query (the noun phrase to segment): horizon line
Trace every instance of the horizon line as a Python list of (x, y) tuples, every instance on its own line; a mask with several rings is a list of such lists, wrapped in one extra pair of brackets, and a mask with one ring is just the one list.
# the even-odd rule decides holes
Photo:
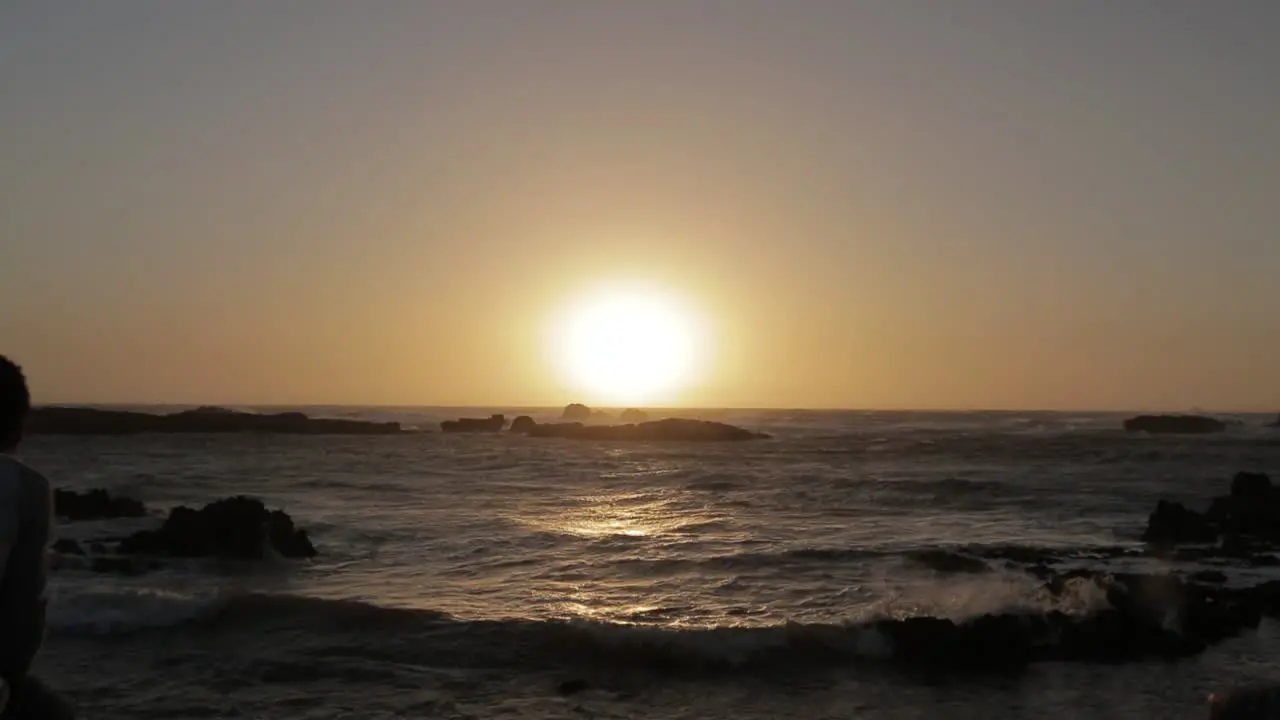
[[(909, 407), (841, 407), (835, 406), (813, 407), (785, 406), (728, 406), (604, 405), (586, 405), (591, 408), (618, 410), (633, 408), (649, 411), (725, 411), (748, 412), (807, 412), (942, 413), (1062, 413), (1107, 414), (1142, 413), (1180, 414), (1276, 415), (1280, 410), (1260, 410), (1185, 408), (1181, 409), (1161, 408), (1122, 408), (1100, 409), (1055, 408)], [(569, 405), (473, 404), (411, 404), (301, 403), (258, 403), (250, 402), (220, 403), (198, 402), (50, 402), (32, 402), (32, 409), (48, 407), (125, 408), (152, 408), (209, 407), (283, 409), (312, 408), (341, 408), (375, 410), (445, 409), (450, 410), (559, 410)]]

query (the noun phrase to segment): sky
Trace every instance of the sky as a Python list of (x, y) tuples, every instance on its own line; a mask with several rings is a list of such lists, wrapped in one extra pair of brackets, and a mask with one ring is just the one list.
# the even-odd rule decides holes
[(577, 399), (547, 358), (548, 319), (583, 286), (615, 279), (660, 283), (700, 310), (711, 351), (698, 381), (670, 403), (721, 407), (1280, 410), (1280, 4), (1250, 0), (1045, 0), (651, 0), (631, 3), (590, 0), (224, 0), (198, 3), (167, 0), (10, 0), (0, 4), (0, 350), (26, 367), (37, 401), (310, 404), (559, 405)]

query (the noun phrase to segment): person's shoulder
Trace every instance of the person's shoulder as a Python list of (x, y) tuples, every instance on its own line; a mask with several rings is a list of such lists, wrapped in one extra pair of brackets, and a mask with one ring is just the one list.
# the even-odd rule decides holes
[(5, 457), (1, 462), (8, 462), (16, 470), (17, 482), (0, 483), (0, 486), (9, 486), (0, 488), (0, 492), (8, 492), (15, 495), (22, 494), (49, 494), (51, 485), (49, 481), (43, 474), (27, 465), (11, 457)]
[(19, 463), (20, 480), (25, 489), (31, 492), (35, 492), (41, 494), (48, 494), (50, 491), (50, 482), (42, 473), (22, 463)]

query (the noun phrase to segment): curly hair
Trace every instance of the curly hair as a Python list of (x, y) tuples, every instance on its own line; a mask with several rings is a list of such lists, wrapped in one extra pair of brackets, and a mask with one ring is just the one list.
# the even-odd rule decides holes
[(10, 441), (16, 441), (21, 434), (23, 424), (31, 406), (30, 394), (27, 382), (20, 366), (4, 356), (0, 354), (0, 449), (4, 449), (3, 444)]

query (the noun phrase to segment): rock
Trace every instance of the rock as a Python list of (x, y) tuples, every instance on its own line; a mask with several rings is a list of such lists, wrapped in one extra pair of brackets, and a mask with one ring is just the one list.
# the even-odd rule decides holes
[(45, 407), (33, 409), (28, 417), (26, 429), (31, 434), (108, 435), (146, 433), (240, 433), (244, 432), (294, 434), (393, 434), (403, 431), (397, 422), (371, 422), (343, 419), (316, 419), (297, 412), (266, 414), (242, 412), (216, 407), (205, 407), (163, 415), (150, 413), (73, 407)]
[(1124, 430), (1131, 432), (1145, 432), (1155, 434), (1203, 434), (1223, 432), (1226, 428), (1226, 424), (1213, 418), (1189, 415), (1143, 415), (1124, 420)]
[(529, 433), (537, 424), (532, 417), (526, 415), (522, 415), (515, 418), (510, 426), (509, 431), (515, 433)]
[(584, 422), (590, 420), (593, 415), (592, 411), (588, 406), (578, 403), (572, 403), (565, 407), (562, 413), (562, 419), (567, 421), (576, 422)]
[(1193, 579), (1199, 582), (1219, 584), (1227, 582), (1227, 576), (1220, 571), (1214, 570), (1204, 570), (1194, 573), (1192, 576)]
[(461, 418), (455, 421), (445, 421), (441, 423), (442, 432), (449, 433), (500, 432), (506, 423), (504, 414), (495, 414), (486, 419), (480, 418)]
[(79, 493), (70, 490), (56, 489), (54, 493), (55, 516), (71, 521), (142, 517), (146, 515), (145, 505), (137, 500), (125, 497), (112, 497), (109, 492), (103, 489), (94, 489)]
[(611, 425), (591, 426), (576, 422), (570, 423), (539, 424), (529, 430), (530, 437), (579, 439), (609, 441), (686, 441), (709, 442), (740, 441), (767, 438), (765, 434), (757, 433), (734, 426), (716, 422), (673, 418), (630, 425)]
[(560, 682), (557, 688), (557, 693), (563, 696), (575, 695), (590, 689), (590, 683), (582, 679), (571, 679)]
[(82, 555), (87, 554), (76, 540), (66, 538), (56, 540), (52, 546), (53, 551), (61, 554)]
[(1209, 543), (1216, 542), (1219, 532), (1206, 517), (1188, 509), (1179, 503), (1160, 500), (1155, 511), (1149, 517), (1147, 527), (1142, 537), (1143, 541), (1151, 545), (1160, 546), (1168, 546), (1181, 543)]
[(630, 408), (623, 411), (620, 416), (621, 421), (625, 423), (633, 423), (648, 421), (648, 414), (640, 409)]
[(1231, 496), (1233, 500), (1256, 501), (1268, 502), (1273, 499), (1271, 479), (1265, 474), (1249, 472), (1238, 472), (1233, 479), (1231, 487)]
[(269, 512), (260, 500), (238, 496), (210, 503), (198, 511), (184, 506), (175, 507), (158, 530), (142, 531), (122, 540), (117, 550), (122, 554), (159, 555), (178, 557), (213, 557), (233, 559), (262, 559), (270, 547), (282, 556), (292, 558), (309, 558), (318, 554), (304, 531), (296, 529), (291, 518), (282, 511)]
[(971, 574), (984, 573), (991, 570), (987, 563), (980, 559), (940, 549), (931, 549), (909, 553), (907, 557), (913, 561), (926, 566), (936, 571), (946, 573), (964, 573)]

